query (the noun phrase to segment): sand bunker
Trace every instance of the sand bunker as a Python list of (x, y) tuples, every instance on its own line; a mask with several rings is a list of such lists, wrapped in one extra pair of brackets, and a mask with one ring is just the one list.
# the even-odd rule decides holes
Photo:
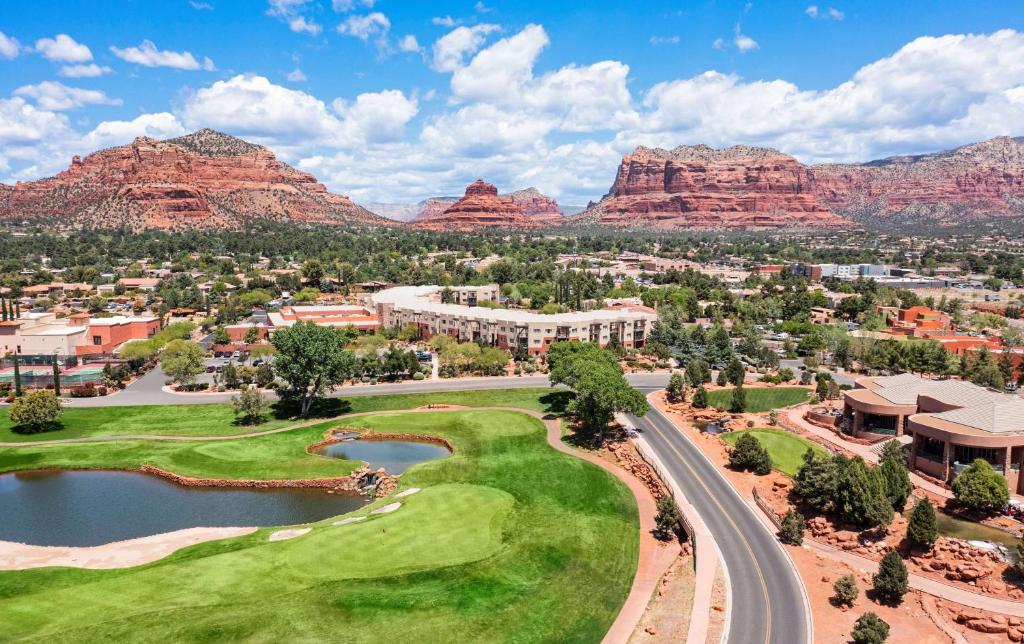
[(41, 546), (4, 541), (0, 541), (0, 570), (19, 570), (55, 566), (96, 569), (109, 569), (129, 567), (153, 562), (169, 555), (179, 549), (199, 543), (250, 534), (255, 531), (256, 527), (222, 527), (218, 528), (196, 527), (134, 539), (87, 547)]
[(269, 540), (271, 542), (287, 540), (308, 534), (313, 528), (298, 528), (296, 529), (288, 529), (276, 531), (270, 535)]
[(372, 511), (371, 514), (385, 514), (390, 513), (395, 511), (401, 507), (401, 503), (396, 502), (381, 507)]

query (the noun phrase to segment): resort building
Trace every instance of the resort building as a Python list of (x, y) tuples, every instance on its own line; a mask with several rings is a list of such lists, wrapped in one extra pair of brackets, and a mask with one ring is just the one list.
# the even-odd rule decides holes
[[(337, 328), (351, 327), (364, 332), (375, 332), (380, 326), (380, 322), (377, 316), (372, 310), (360, 305), (318, 305), (316, 306), (284, 306), (278, 311), (269, 312), (267, 333), (271, 334), (278, 329), (289, 327), (298, 322), (312, 322), (320, 326), (329, 326)], [(245, 330), (238, 330), (237, 333), (244, 337)]]
[(857, 381), (858, 388), (845, 392), (842, 429), (856, 437), (881, 440), (886, 438), (908, 436), (903, 442), (910, 444), (909, 468), (945, 483), (951, 482), (961, 470), (979, 457), (987, 460), (1008, 479), (1011, 491), (1021, 494), (1024, 482), (1018, 475), (1024, 459), (1024, 401), (1017, 396), (999, 393), (959, 380), (931, 380), (911, 374), (863, 378)]
[[(397, 328), (415, 325), (424, 339), (441, 334), (454, 337), (461, 341), (478, 341), (510, 350), (522, 348), (533, 354), (545, 353), (554, 342), (566, 340), (592, 342), (605, 346), (616, 340), (624, 347), (643, 347), (658, 316), (653, 309), (642, 306), (617, 306), (593, 311), (552, 314), (542, 314), (529, 311), (469, 305), (470, 301), (497, 298), (497, 285), (485, 287), (403, 286), (385, 290), (372, 296), (372, 300), (382, 325)], [(464, 304), (443, 302), (442, 298), (468, 302)], [(451, 295), (458, 291), (463, 291), (456, 300)], [(477, 289), (464, 293), (465, 288)]]

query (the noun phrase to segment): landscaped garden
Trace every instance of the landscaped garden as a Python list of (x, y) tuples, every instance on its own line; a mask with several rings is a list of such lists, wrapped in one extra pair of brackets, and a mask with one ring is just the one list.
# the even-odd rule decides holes
[[(745, 387), (746, 400), (745, 411), (753, 413), (759, 413), (803, 403), (808, 401), (812, 392), (809, 388), (797, 387)], [(709, 406), (724, 410), (729, 408), (734, 390), (730, 387), (707, 392), (707, 398)]]
[[(422, 487), (392, 513), (371, 515), (369, 511), (396, 500), (391, 496), (352, 514), (369, 517), (362, 522), (335, 527), (333, 518), (314, 524), (311, 533), (288, 541), (268, 542), (269, 528), (251, 535), (193, 546), (152, 564), (109, 571), (52, 568), (0, 573), (0, 630), (5, 638), (92, 641), (213, 641), (255, 639), (263, 641), (445, 641), (600, 641), (627, 596), (637, 562), (638, 522), (636, 504), (626, 487), (601, 468), (548, 447), (542, 422), (516, 411), (462, 410), (353, 417), (261, 437), (215, 442), (119, 441), (0, 449), (0, 471), (29, 467), (134, 467), (146, 462), (183, 474), (245, 478), (336, 476), (351, 470), (355, 463), (306, 454), (304, 447), (338, 424), (381, 431), (445, 437), (456, 449), (451, 457), (416, 465), (401, 477), (401, 488)], [(352, 398), (352, 411), (418, 406), (431, 402), (515, 406), (544, 410), (554, 403), (549, 390)], [(249, 431), (231, 424), (229, 414), (213, 414), (214, 404), (181, 408), (192, 420), (187, 431), (197, 434)], [(124, 430), (109, 415), (83, 431), (69, 411), (62, 419), (69, 434), (155, 433), (152, 427)], [(101, 419), (110, 409), (74, 410)], [(174, 433), (174, 415), (167, 411), (165, 433)]]
[(786, 431), (767, 428), (754, 428), (754, 429), (730, 432), (720, 435), (729, 445), (735, 445), (741, 436), (748, 435), (755, 437), (768, 452), (774, 468), (792, 478), (803, 463), (802, 457), (808, 448), (824, 456), (828, 454), (827, 450), (816, 444), (801, 437)]

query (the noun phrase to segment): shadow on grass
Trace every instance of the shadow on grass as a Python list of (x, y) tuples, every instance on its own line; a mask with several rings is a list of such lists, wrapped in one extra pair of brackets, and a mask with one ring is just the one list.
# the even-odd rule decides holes
[[(352, 412), (352, 406), (348, 400), (337, 398), (318, 398), (313, 403), (306, 418), (310, 419), (323, 418), (331, 418)], [(294, 419), (300, 416), (301, 407), (299, 399), (283, 399), (271, 404), (270, 413), (274, 419), (281, 420)]]
[(62, 431), (65, 427), (63, 423), (58, 421), (39, 424), (22, 424), (11, 427), (11, 431), (16, 434), (23, 435), (31, 435)]
[(545, 407), (545, 413), (554, 416), (564, 416), (568, 403), (572, 400), (574, 393), (569, 390), (555, 390), (540, 396), (539, 400)]

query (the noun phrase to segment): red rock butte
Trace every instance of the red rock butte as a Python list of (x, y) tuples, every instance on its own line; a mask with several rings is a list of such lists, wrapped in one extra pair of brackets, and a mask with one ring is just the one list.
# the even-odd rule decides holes
[(584, 223), (618, 226), (670, 229), (744, 229), (794, 227), (836, 227), (846, 225), (845, 220), (829, 210), (810, 189), (811, 184), (806, 168), (795, 159), (773, 149), (736, 146), (722, 150), (699, 145), (678, 147), (670, 151), (640, 147), (621, 161), (613, 186), (605, 197), (575, 218)]
[(269, 149), (206, 128), (189, 135), (163, 141), (142, 137), (127, 145), (101, 150), (82, 159), (75, 155), (68, 169), (51, 178), (0, 187), (0, 219), (42, 220), (61, 225), (98, 228), (129, 227), (134, 229), (241, 228), (253, 220), (289, 221), (346, 225), (395, 225), (353, 203), (348, 197), (332, 194), (313, 176), (280, 162)]
[(467, 187), (464, 196), (442, 212), (436, 216), (421, 218), (414, 222), (413, 226), (420, 229), (446, 231), (465, 231), (483, 227), (518, 228), (536, 228), (541, 225), (528, 217), (521, 208), (510, 198), (500, 197), (495, 186), (479, 179)]

